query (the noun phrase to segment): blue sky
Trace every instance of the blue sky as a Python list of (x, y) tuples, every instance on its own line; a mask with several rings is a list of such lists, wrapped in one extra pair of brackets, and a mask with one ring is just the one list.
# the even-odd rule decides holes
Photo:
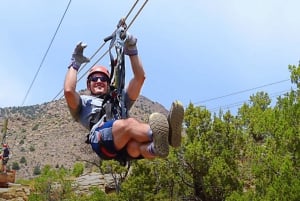
[[(138, 38), (138, 45), (139, 53), (145, 68), (147, 78), (141, 94), (156, 102), (160, 103), (168, 109), (173, 100), (178, 99), (182, 101), (185, 106), (190, 102), (203, 106), (215, 112), (220, 108), (234, 110), (233, 105), (239, 105), (243, 102), (248, 101), (250, 96), (258, 91), (265, 91), (274, 97), (290, 90), (293, 85), (288, 81), (290, 74), (288, 70), (288, 64), (298, 65), (300, 54), (300, 1), (296, 0), (250, 0), (241, 1), (237, 0), (215, 0), (211, 1), (195, 0), (150, 0), (146, 5), (131, 27), (129, 31)], [(69, 8), (29, 93), (23, 104), (26, 93), (35, 76), (57, 27), (70, 0), (53, 0), (49, 1), (31, 0), (24, 1), (10, 0), (1, 3), (0, 12), (0, 21), (1, 25), (0, 40), (1, 45), (0, 52), (1, 57), (0, 68), (0, 107), (19, 106), (39, 104), (51, 101), (62, 89), (66, 71), (73, 49), (78, 41), (83, 41), (89, 45), (84, 52), (87, 57), (92, 56), (103, 43), (103, 38), (111, 34), (120, 18), (126, 15), (135, 1), (131, 0), (122, 1), (112, 0), (72, 0)], [(108, 43), (82, 72), (86, 71), (108, 48)], [(85, 78), (78, 83), (77, 89), (85, 89)], [(99, 63), (109, 66), (109, 59), (108, 54)], [(127, 80), (132, 76), (129, 67), (127, 71)], [(141, 6), (144, 1), (140, 0), (137, 7)], [(132, 19), (137, 10), (128, 19)]]

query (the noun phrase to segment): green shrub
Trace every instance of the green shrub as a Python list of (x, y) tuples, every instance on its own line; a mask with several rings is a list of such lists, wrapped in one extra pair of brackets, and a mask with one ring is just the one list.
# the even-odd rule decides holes
[(20, 158), (20, 163), (26, 163), (27, 162), (25, 157), (23, 155), (21, 159)]
[(13, 162), (12, 167), (13, 170), (19, 170), (20, 168), (19, 164), (17, 162)]
[(84, 165), (85, 164), (81, 163), (78, 162), (74, 164), (74, 169), (73, 167), (72, 175), (76, 177), (80, 176), (83, 172), (84, 170)]
[(39, 167), (38, 165), (34, 167), (33, 174), (36, 175), (40, 175), (41, 173), (40, 165)]
[(35, 147), (32, 145), (31, 145), (29, 150), (32, 152), (35, 151)]
[(32, 129), (32, 131), (34, 131), (38, 129), (39, 125), (40, 124), (36, 124)]

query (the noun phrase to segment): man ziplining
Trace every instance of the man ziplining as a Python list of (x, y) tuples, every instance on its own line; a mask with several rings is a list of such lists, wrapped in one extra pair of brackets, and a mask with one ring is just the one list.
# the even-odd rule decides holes
[[(77, 77), (77, 73), (82, 64), (89, 62), (89, 59), (82, 54), (87, 45), (80, 42), (77, 45), (72, 55), (71, 63), (68, 68), (65, 79), (64, 86), (64, 95), (71, 114), (74, 119), (89, 130), (88, 143), (90, 143), (93, 150), (101, 159), (107, 160), (114, 159), (118, 161), (126, 160), (129, 158), (133, 159), (142, 158), (152, 159), (156, 157), (166, 158), (169, 153), (169, 145), (176, 147), (180, 146), (181, 142), (181, 133), (184, 111), (183, 105), (178, 101), (173, 102), (170, 110), (168, 116), (158, 113), (154, 113), (150, 115), (148, 123), (143, 123), (131, 117), (123, 118), (113, 117), (115, 118), (107, 118), (107, 112), (105, 108), (106, 98), (110, 97), (111, 91), (110, 85), (111, 77), (110, 73), (106, 67), (98, 65), (93, 66), (89, 71), (87, 77), (87, 89), (91, 95), (81, 95), (76, 91)], [(125, 55), (129, 56), (133, 77), (130, 81), (125, 91), (124, 104), (127, 110), (131, 108), (139, 96), (145, 79), (145, 73), (137, 48), (137, 39), (132, 35), (126, 32), (126, 38), (124, 41), (124, 51)]]

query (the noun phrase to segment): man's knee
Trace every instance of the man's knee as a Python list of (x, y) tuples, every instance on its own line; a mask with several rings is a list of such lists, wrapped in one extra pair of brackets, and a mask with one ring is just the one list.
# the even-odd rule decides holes
[(130, 156), (134, 158), (139, 157), (141, 155), (140, 150), (140, 143), (139, 143), (135, 141), (129, 141), (127, 145), (127, 151)]
[(113, 127), (118, 129), (119, 131), (119, 129), (125, 132), (126, 132), (130, 129), (131, 129), (133, 125), (137, 122), (134, 118), (129, 118), (127, 119), (120, 119), (114, 122), (114, 123)]

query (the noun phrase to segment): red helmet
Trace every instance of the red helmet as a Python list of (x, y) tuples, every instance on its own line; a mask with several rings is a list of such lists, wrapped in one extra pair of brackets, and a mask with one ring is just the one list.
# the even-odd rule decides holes
[(87, 78), (87, 86), (89, 89), (89, 79), (92, 74), (97, 73), (101, 73), (105, 74), (108, 78), (110, 78), (110, 74), (106, 67), (97, 65), (94, 66), (89, 70)]
[(3, 144), (3, 147), (7, 147), (8, 145), (7, 144)]
[(105, 74), (109, 79), (110, 75), (110, 74), (106, 67), (97, 65), (95, 66), (94, 66), (89, 70), (88, 74), (87, 79), (89, 79), (89, 77), (93, 74), (97, 72)]

